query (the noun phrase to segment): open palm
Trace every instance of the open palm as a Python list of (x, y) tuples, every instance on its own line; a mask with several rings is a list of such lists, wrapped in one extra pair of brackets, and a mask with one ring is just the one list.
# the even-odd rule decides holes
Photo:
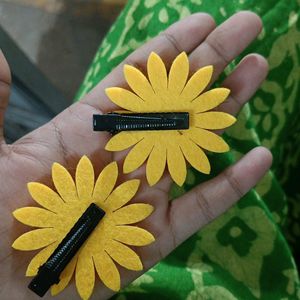
[[(123, 63), (131, 64), (144, 71), (147, 59), (151, 51), (158, 53), (168, 66), (181, 51), (188, 52), (192, 72), (209, 63), (214, 66), (214, 81), (228, 63), (244, 50), (251, 41), (257, 36), (261, 29), (261, 21), (254, 13), (242, 12), (235, 15), (216, 28), (213, 20), (209, 15), (200, 13), (191, 16), (173, 25), (164, 32), (134, 52), (102, 81), (81, 101), (71, 106), (47, 124), (24, 137), (11, 145), (7, 145), (2, 137), (0, 152), (0, 176), (1, 180), (0, 211), (0, 237), (1, 243), (0, 260), (1, 264), (0, 275), (0, 299), (34, 299), (34, 295), (26, 288), (29, 281), (24, 275), (28, 263), (33, 254), (15, 251), (10, 247), (14, 239), (28, 229), (14, 221), (11, 212), (17, 208), (33, 204), (26, 188), (27, 182), (36, 181), (52, 186), (50, 170), (53, 162), (59, 162), (73, 173), (80, 158), (84, 154), (89, 155), (97, 174), (110, 162), (116, 160), (121, 165), (125, 154), (114, 154), (103, 150), (110, 134), (93, 132), (91, 124), (92, 115), (104, 113), (117, 109), (115, 105), (109, 101), (104, 92), (105, 88), (113, 86), (126, 86), (122, 71)], [(216, 177), (196, 187), (188, 193), (169, 203), (168, 193), (171, 181), (167, 175), (156, 185), (150, 188), (145, 181), (145, 169), (141, 168), (132, 174), (123, 176), (120, 181), (130, 178), (140, 178), (142, 182), (136, 200), (152, 204), (156, 210), (142, 225), (156, 236), (156, 243), (138, 250), (146, 270), (150, 268), (195, 232), (228, 209), (259, 181), (271, 164), (271, 156), (268, 150), (260, 147), (251, 151), (237, 163)], [(264, 58), (256, 54), (252, 54), (245, 57), (222, 84), (231, 90), (230, 98), (218, 108), (232, 114), (238, 113), (242, 106), (255, 92), (267, 74), (267, 64)], [(0, 124), (3, 129), (3, 114), (8, 102), (10, 79), (9, 69), (3, 55), (0, 55), (0, 103), (1, 109)], [(120, 268), (122, 283), (126, 285), (141, 274)], [(94, 297), (106, 299), (113, 294), (100, 283), (95, 289)], [(75, 296), (76, 289), (68, 287), (57, 299)]]

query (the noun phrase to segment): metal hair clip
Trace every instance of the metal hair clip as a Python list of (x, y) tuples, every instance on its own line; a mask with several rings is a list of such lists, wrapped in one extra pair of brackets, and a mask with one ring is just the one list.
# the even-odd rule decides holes
[(93, 125), (94, 131), (107, 131), (111, 133), (116, 133), (120, 131), (126, 131), (149, 130), (168, 130), (189, 129), (189, 112), (167, 112), (165, 113), (110, 113), (103, 115), (93, 115)]
[(96, 204), (92, 203), (78, 220), (47, 261), (47, 262), (40, 267), (37, 275), (31, 282), (28, 287), (31, 290), (41, 297), (43, 297), (50, 287), (54, 284), (59, 283), (60, 279), (59, 280), (60, 275), (65, 268), (101, 220), (106, 213), (100, 208)]

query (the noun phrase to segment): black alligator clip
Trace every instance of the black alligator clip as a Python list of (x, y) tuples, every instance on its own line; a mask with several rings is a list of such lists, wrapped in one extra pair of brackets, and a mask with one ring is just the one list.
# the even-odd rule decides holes
[(107, 131), (111, 133), (116, 133), (121, 131), (162, 130), (172, 130), (189, 129), (189, 112), (167, 112), (165, 113), (110, 113), (103, 115), (93, 115), (93, 127), (94, 131)]
[(60, 283), (60, 275), (65, 268), (83, 244), (100, 221), (105, 216), (105, 212), (95, 204), (93, 202), (78, 220), (69, 232), (46, 262), (46, 263), (40, 266), (38, 273), (27, 287), (41, 297), (43, 297), (50, 287), (54, 284)]

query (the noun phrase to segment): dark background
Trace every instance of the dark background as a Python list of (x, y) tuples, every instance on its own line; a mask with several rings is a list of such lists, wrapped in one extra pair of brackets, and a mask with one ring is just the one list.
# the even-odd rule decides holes
[(126, 0), (10, 0), (0, 0), (0, 25), (24, 52), (29, 57), (30, 61), (42, 71), (53, 85), (60, 91), (67, 100), (71, 102), (85, 74), (98, 46), (111, 25), (114, 21), (125, 4)]

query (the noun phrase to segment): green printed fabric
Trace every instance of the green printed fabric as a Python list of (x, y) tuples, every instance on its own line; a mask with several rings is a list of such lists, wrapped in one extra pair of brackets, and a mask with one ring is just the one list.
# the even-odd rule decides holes
[[(146, 41), (155, 36), (174, 22), (191, 14), (200, 11), (209, 13), (220, 23), (236, 12), (242, 10), (252, 10), (261, 16), (265, 27), (258, 38), (243, 55), (252, 52), (260, 53), (269, 60), (270, 70), (268, 77), (250, 103), (246, 105), (240, 114), (236, 125), (228, 130), (225, 137), (232, 148), (230, 153), (214, 155), (210, 158), (215, 175), (257, 145), (264, 145), (271, 149), (274, 156), (273, 168), (264, 178), (258, 186), (250, 192), (233, 208), (189, 239), (166, 258), (117, 295), (116, 299), (226, 299), (300, 299), (299, 279), (292, 253), (299, 253), (300, 244), (296, 242), (300, 236), (300, 123), (298, 119), (300, 115), (300, 22), (299, 18), (300, 0), (228, 0), (224, 1), (204, 0), (130, 0), (103, 42), (88, 72), (77, 98), (81, 98), (130, 53)], [(174, 186), (171, 192), (174, 198), (209, 178), (191, 169), (188, 173), (188, 178), (183, 188)], [(243, 56), (234, 61), (224, 72), (228, 74)]]

